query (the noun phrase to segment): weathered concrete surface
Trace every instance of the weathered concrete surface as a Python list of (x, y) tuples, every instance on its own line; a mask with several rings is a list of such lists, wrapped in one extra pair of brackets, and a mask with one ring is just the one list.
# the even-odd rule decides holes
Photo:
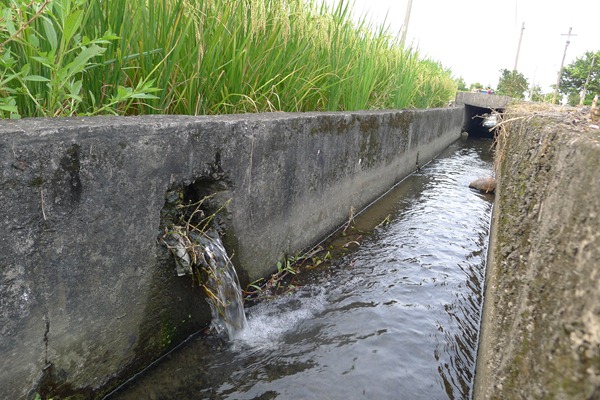
[(293, 254), (311, 245), (346, 221), (350, 208), (362, 208), (459, 137), (463, 108), (345, 113), (266, 114), (210, 117), (158, 116), (117, 118), (34, 119), (0, 123), (0, 306), (0, 398), (32, 398), (36, 390), (58, 398), (77, 393), (94, 399), (206, 324), (208, 312), (198, 288), (192, 288), (190, 278), (176, 278), (173, 260), (157, 239), (166, 191), (177, 189), (197, 197), (214, 192), (213, 209), (232, 199), (221, 217), (224, 240), (244, 284), (269, 273), (284, 254)]
[(467, 105), (489, 109), (503, 109), (515, 101), (512, 97), (492, 94), (492, 95), (484, 93), (456, 92), (456, 105)]
[(600, 399), (600, 131), (589, 128), (584, 116), (574, 111), (556, 113), (543, 110), (535, 115), (530, 108), (511, 111), (504, 119), (521, 118), (508, 123), (509, 138), (501, 135), (498, 150), (500, 158), (489, 260), (487, 270), (483, 320), (476, 375), (475, 399)]

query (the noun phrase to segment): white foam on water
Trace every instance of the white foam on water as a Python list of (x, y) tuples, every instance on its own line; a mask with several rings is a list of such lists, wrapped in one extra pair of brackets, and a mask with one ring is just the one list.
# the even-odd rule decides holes
[(247, 328), (237, 333), (234, 339), (234, 344), (244, 345), (256, 348), (268, 348), (275, 347), (282, 339), (285, 333), (290, 331), (303, 321), (307, 320), (324, 311), (327, 305), (327, 299), (325, 287), (307, 286), (299, 289), (295, 292), (268, 301), (264, 301), (248, 309), (248, 323)]

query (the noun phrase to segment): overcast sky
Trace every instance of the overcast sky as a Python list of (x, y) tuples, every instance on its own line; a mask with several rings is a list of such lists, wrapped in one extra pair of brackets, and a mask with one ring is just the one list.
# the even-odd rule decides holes
[[(478, 0), (413, 0), (410, 22), (408, 27), (407, 42), (418, 48), (420, 53), (438, 61), (452, 70), (456, 77), (462, 77), (468, 85), (478, 82), (485, 86), (497, 87), (501, 69), (505, 68), (510, 70), (514, 67), (522, 24), (525, 23), (517, 68), (532, 83), (540, 85), (545, 93), (551, 91), (550, 85), (555, 84), (566, 44), (568, 30), (572, 27), (572, 35), (567, 51), (565, 66), (588, 51), (600, 51), (600, 0), (575, 0), (563, 1), (541, 0), (512, 0), (500, 1)], [(388, 12), (387, 21), (394, 33), (399, 32), (404, 21), (408, 0), (354, 0), (354, 11), (357, 17), (366, 13), (374, 23), (381, 23)], [(337, 4), (338, 0), (322, 0), (330, 4)]]

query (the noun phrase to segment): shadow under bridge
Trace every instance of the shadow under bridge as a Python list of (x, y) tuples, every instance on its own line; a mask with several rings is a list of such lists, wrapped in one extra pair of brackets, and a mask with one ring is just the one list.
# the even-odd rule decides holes
[(456, 98), (456, 106), (464, 105), (464, 114), (462, 130), (467, 132), (470, 137), (486, 137), (493, 138), (494, 136), (496, 121), (495, 115), (503, 112), (505, 108), (515, 100), (510, 97), (484, 93), (478, 93), (458, 92)]

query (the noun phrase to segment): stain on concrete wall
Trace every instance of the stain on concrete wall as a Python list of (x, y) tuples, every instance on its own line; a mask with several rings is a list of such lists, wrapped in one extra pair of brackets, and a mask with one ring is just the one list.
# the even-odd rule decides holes
[(210, 313), (199, 288), (193, 288), (190, 278), (177, 278), (173, 258), (159, 242), (161, 215), (168, 191), (180, 190), (194, 197), (212, 191), (215, 208), (230, 200), (222, 215), (223, 238), (243, 284), (273, 272), (279, 259), (312, 245), (346, 221), (350, 208), (364, 207), (416, 168), (416, 160), (427, 162), (460, 136), (463, 108), (344, 113), (254, 114), (207, 117), (169, 116), (5, 120), (0, 126), (0, 336), (0, 398), (32, 397), (36, 391), (62, 396), (81, 393), (87, 398), (98, 397), (207, 324)]
[(590, 128), (585, 115), (576, 110), (547, 110), (540, 112), (523, 107), (510, 111), (505, 119), (512, 119), (498, 145), (500, 156), (490, 255), (487, 272), (484, 311), (476, 377), (475, 399), (600, 399), (600, 131)]

